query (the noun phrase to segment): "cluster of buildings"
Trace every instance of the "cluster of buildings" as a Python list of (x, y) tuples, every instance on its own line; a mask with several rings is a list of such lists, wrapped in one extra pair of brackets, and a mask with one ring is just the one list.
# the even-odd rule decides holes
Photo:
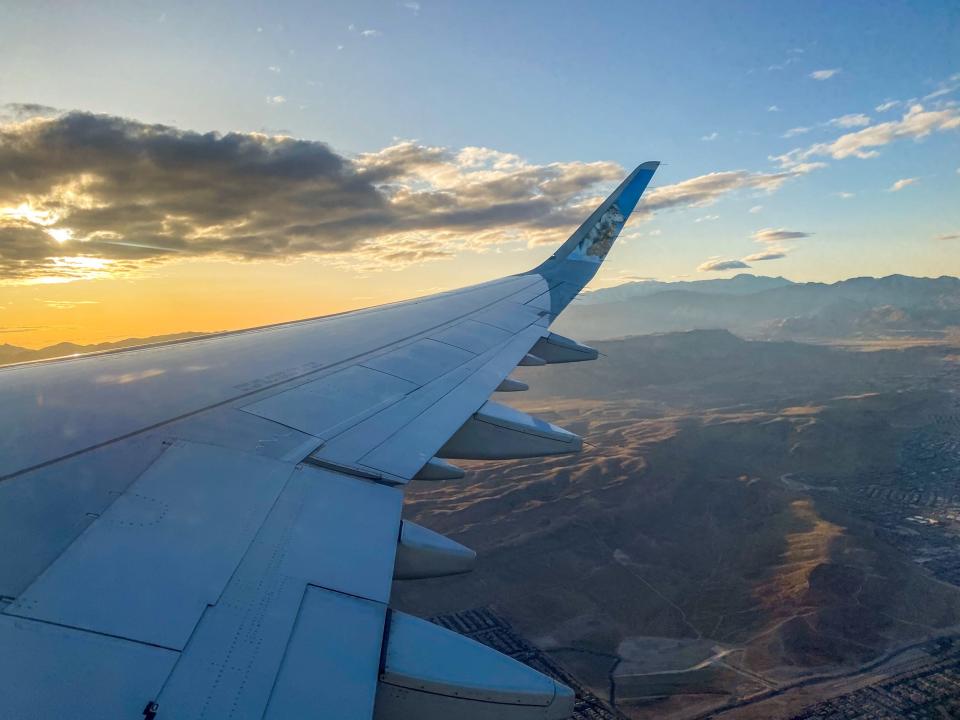
[(819, 478), (804, 486), (808, 488), (830, 485), (848, 511), (873, 523), (877, 536), (911, 557), (939, 579), (960, 586), (960, 408), (957, 413), (934, 416), (931, 423), (914, 431), (900, 447), (897, 465), (886, 473), (865, 478), (852, 478), (838, 485), (836, 479)]
[(576, 699), (573, 720), (627, 720), (622, 714), (613, 709), (589, 690), (581, 685), (579, 681), (555, 661), (516, 632), (508, 622), (488, 608), (479, 608), (430, 618), (433, 622), (495, 649), (565, 684), (575, 691)]
[(944, 640), (937, 641), (946, 645), (945, 656), (941, 661), (918, 670), (909, 671), (883, 681), (805, 708), (803, 712), (791, 720), (918, 720), (932, 718), (960, 718), (960, 649), (956, 640)]

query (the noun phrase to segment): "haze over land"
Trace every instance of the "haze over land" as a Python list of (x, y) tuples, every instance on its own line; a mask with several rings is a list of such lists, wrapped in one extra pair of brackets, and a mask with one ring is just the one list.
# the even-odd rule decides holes
[(655, 332), (704, 328), (726, 328), (750, 338), (777, 339), (845, 340), (850, 341), (909, 339), (947, 340), (960, 338), (960, 279), (955, 277), (919, 278), (896, 275), (881, 278), (859, 277), (833, 283), (795, 283), (781, 277), (771, 278), (742, 274), (728, 280), (665, 283), (653, 281), (629, 283), (584, 294), (557, 322), (558, 331), (600, 339)]
[[(767, 338), (799, 325), (818, 344), (744, 339), (724, 329), (672, 332), (596, 342), (603, 355), (596, 363), (521, 369), (515, 375), (531, 385), (530, 392), (496, 397), (582, 434), (590, 446), (578, 457), (474, 464), (464, 483), (418, 484), (408, 494), (407, 516), (476, 548), (481, 560), (473, 575), (396, 586), (394, 598), (405, 609), (428, 615), (489, 605), (630, 718), (689, 717), (750, 698), (769, 698), (729, 710), (723, 717), (789, 717), (818, 698), (845, 692), (866, 681), (856, 670), (865, 664), (882, 663), (874, 678), (939, 662), (935, 650), (901, 649), (943, 634), (949, 649), (960, 621), (960, 563), (955, 561), (960, 529), (960, 346), (952, 329), (957, 323), (958, 282), (955, 278), (856, 280), (830, 287), (794, 285), (782, 280), (740, 278), (702, 288), (628, 286), (590, 294), (571, 311), (565, 326), (619, 335), (653, 322), (696, 326), (758, 308), (742, 327)], [(852, 677), (831, 687), (791, 688), (806, 678), (848, 673)], [(807, 307), (802, 325), (776, 313)], [(755, 284), (769, 300), (748, 302)]]

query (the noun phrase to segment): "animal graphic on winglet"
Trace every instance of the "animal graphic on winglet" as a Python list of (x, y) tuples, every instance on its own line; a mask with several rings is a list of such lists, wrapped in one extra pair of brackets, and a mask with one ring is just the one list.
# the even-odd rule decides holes
[(578, 255), (585, 256), (602, 260), (607, 254), (611, 248), (620, 226), (624, 223), (625, 219), (617, 205), (613, 204), (607, 209), (594, 226), (585, 236), (578, 246)]

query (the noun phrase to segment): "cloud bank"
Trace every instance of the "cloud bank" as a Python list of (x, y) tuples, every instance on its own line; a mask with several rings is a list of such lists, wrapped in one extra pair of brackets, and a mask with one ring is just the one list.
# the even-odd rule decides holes
[[(817, 156), (841, 159), (852, 157), (863, 159), (875, 157), (880, 153), (877, 149), (898, 140), (905, 139), (919, 140), (935, 132), (944, 132), (960, 128), (960, 108), (949, 106), (935, 110), (926, 110), (921, 104), (914, 104), (900, 119), (869, 126), (857, 131), (844, 134), (829, 142), (817, 143), (806, 148), (799, 148), (771, 159), (778, 161), (785, 168), (795, 168), (801, 166)], [(860, 121), (859, 116), (843, 116), (847, 118), (858, 118), (854, 121), (846, 120), (847, 124)]]
[[(450, 257), (463, 250), (485, 251), (507, 242), (524, 246), (561, 242), (625, 174), (623, 167), (613, 162), (565, 162), (532, 164), (513, 154), (475, 146), (456, 150), (407, 141), (351, 158), (338, 153), (323, 142), (255, 133), (200, 133), (125, 118), (81, 112), (58, 113), (49, 107), (8, 105), (0, 119), (0, 271), (0, 282), (57, 282), (130, 273), (168, 261), (213, 257), (239, 260), (320, 257), (361, 270), (373, 270)], [(817, 164), (809, 162), (768, 174), (743, 170), (713, 173), (650, 190), (638, 212), (643, 216), (671, 208), (707, 206), (734, 191), (772, 192)]]

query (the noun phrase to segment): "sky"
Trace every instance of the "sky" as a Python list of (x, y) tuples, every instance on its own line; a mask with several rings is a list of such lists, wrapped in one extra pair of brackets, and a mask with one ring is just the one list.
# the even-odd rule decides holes
[(329, 313), (421, 295), (528, 270), (564, 240), (631, 168), (650, 159), (664, 162), (594, 287), (651, 277), (660, 280), (726, 277), (745, 272), (827, 283), (858, 275), (960, 275), (960, 4), (953, 2), (533, 2), (329, 1), (321, 3), (0, 2), (0, 341), (35, 348), (63, 341), (89, 343), (177, 332), (231, 329)]

